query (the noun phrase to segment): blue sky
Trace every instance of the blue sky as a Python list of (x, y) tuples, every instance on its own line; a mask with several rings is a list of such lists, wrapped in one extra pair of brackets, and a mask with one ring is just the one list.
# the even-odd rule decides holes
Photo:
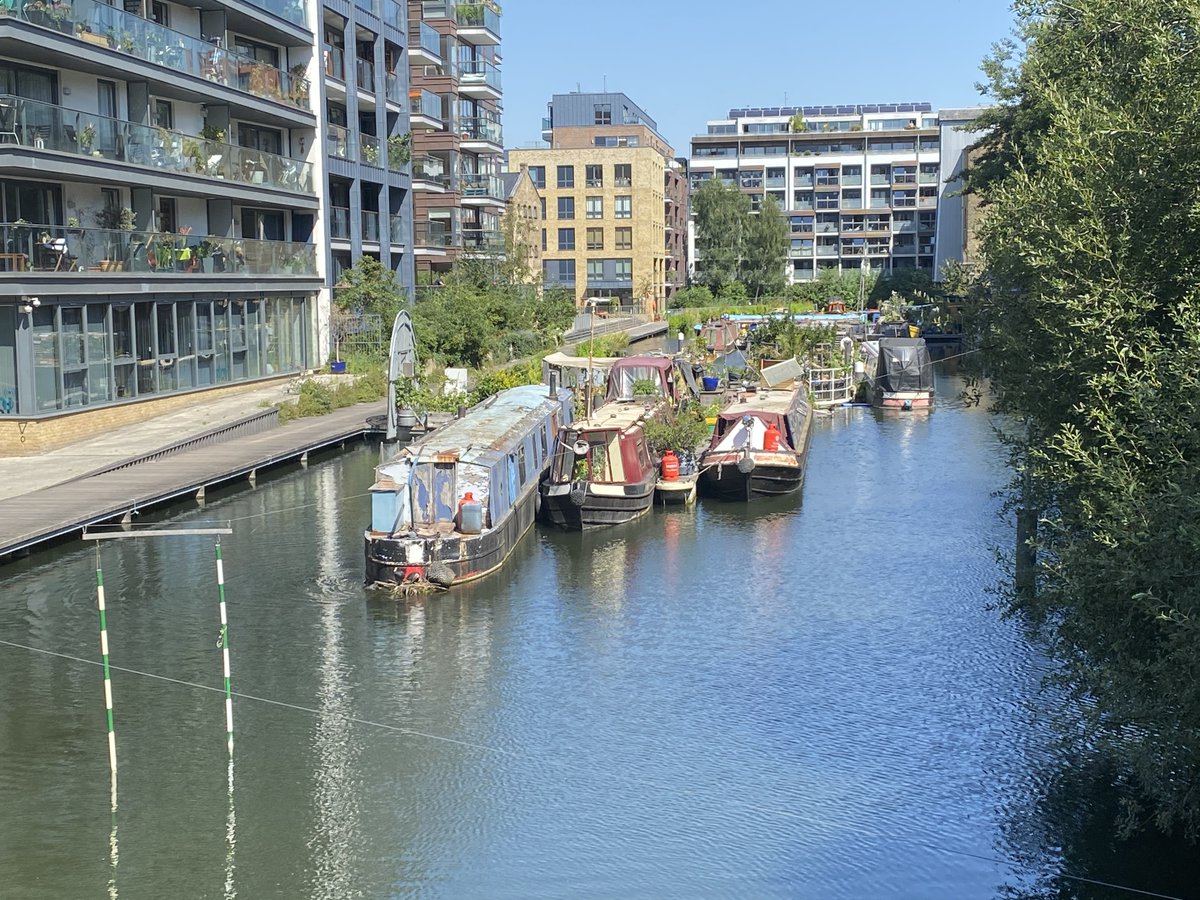
[(648, 112), (679, 155), (687, 155), (691, 135), (704, 132), (706, 120), (723, 117), (730, 107), (928, 101), (936, 108), (975, 105), (981, 101), (974, 85), (980, 80), (979, 63), (994, 42), (1010, 35), (1014, 18), (1007, 0), (867, 0), (815, 3), (804, 0), (745, 0), (741, 2), (636, 0), (503, 0), (503, 67), (505, 144), (512, 149), (540, 140), (540, 123), (551, 95), (581, 89), (623, 91)]

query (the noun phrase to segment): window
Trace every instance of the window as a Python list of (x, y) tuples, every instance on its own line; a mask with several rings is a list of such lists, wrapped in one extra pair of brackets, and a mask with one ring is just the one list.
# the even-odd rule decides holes
[(557, 167), (557, 187), (561, 189), (574, 187), (574, 167), (570, 165), (561, 165)]
[(603, 271), (604, 265), (604, 260), (587, 260), (587, 278), (589, 282), (604, 281), (604, 275)]
[(603, 186), (603, 166), (598, 164), (590, 164), (585, 166), (585, 173), (586, 187), (591, 188), (598, 188)]
[(152, 118), (154, 127), (170, 130), (174, 130), (174, 112), (172, 102), (166, 100), (154, 99), (153, 106)]
[(632, 183), (631, 178), (631, 164), (618, 164), (614, 166), (614, 185), (618, 187), (630, 187)]
[(529, 166), (528, 171), (531, 178), (535, 185), (539, 189), (545, 189), (545, 166)]
[(540, 217), (543, 222), (546, 218), (546, 198), (543, 197), (539, 198), (540, 204)]
[(563, 220), (573, 220), (575, 217), (574, 197), (560, 197), (557, 202), (557, 218)]
[(611, 104), (594, 104), (594, 125), (611, 125), (612, 121)]
[(632, 259), (617, 259), (615, 262), (615, 279), (619, 281), (632, 281)]
[(603, 198), (598, 196), (586, 198), (586, 218), (591, 219), (599, 219), (603, 217)]
[(575, 259), (563, 259), (561, 260), (545, 260), (543, 264), (544, 281), (548, 284), (573, 284), (575, 280)]
[(547, 229), (543, 228), (541, 230), (541, 248), (543, 252), (547, 250)]
[(603, 250), (604, 246), (603, 235), (603, 228), (586, 228), (586, 249), (590, 251), (595, 250)]
[(151, 5), (151, 20), (164, 27), (170, 27), (170, 23), (168, 15), (168, 9), (166, 3), (154, 1)]
[(563, 251), (570, 251), (575, 249), (575, 228), (558, 228), (558, 250)]
[(628, 227), (618, 227), (615, 231), (615, 248), (619, 250), (627, 250), (632, 249), (632, 228)]
[(625, 195), (615, 197), (615, 217), (619, 219), (627, 219), (632, 217), (632, 196)]

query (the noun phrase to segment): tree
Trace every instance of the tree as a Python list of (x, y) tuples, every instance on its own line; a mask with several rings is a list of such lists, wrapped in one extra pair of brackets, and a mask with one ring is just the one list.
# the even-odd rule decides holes
[(697, 279), (715, 294), (726, 284), (737, 280), (741, 272), (743, 249), (750, 218), (750, 198), (735, 187), (725, 185), (716, 179), (708, 179), (691, 195), (696, 225), (696, 250), (701, 269)]
[(334, 293), (334, 300), (337, 306), (348, 311), (380, 315), (389, 326), (407, 299), (404, 290), (396, 279), (396, 273), (382, 264), (378, 259), (364, 255), (354, 266), (344, 271)]
[(763, 201), (757, 214), (751, 215), (745, 229), (745, 241), (742, 256), (742, 277), (751, 295), (756, 298), (767, 296), (781, 296), (786, 288), (787, 280), (785, 267), (789, 243), (788, 226), (774, 197), (768, 195)]
[(1152, 822), (1200, 836), (1200, 580), (1196, 575), (1200, 546), (1200, 237), (1200, 54), (1200, 15), (1190, 0), (1031, 0), (1017, 4), (1025, 55), (1014, 68), (1012, 48), (989, 61), (991, 91), (1001, 107), (987, 115), (983, 158), (966, 182), (989, 206), (980, 234), (987, 294), (984, 347), (997, 409), (1021, 424), (1011, 443), (1018, 501), (1040, 511), (1036, 590), (1011, 596), (1011, 607), (1041, 625), (1062, 665), (1061, 676), (1081, 700), (1085, 743), (1109, 752), (1126, 787), (1127, 827)]

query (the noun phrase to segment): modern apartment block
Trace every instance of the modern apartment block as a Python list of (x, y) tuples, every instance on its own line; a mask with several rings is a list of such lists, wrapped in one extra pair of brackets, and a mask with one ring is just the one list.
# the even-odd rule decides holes
[(397, 273), (398, 282), (411, 291), (414, 280), (412, 248), (411, 141), (408, 98), (407, 7), (396, 0), (321, 0), (322, 56), (321, 102), (325, 121), (325, 193), (328, 227), (328, 281), (331, 286), (339, 281), (343, 271), (365, 256), (374, 257)]
[[(330, 0), (309, 4), (286, 0), (208, 0), (199, 7), (161, 0), (115, 6), (95, 0), (60, 0), (52, 4), (16, 4), (0, 17), (0, 248), (0, 448), (25, 451), (186, 402), (189, 391), (220, 389), (321, 366), (328, 352), (328, 303), (337, 267), (368, 251), (395, 258), (408, 241), (407, 175), (386, 138), (407, 133), (404, 68), (395, 83), (387, 74), (405, 46), (404, 9), (392, 0)], [(331, 51), (340, 33), (350, 60)], [(317, 112), (337, 117), (331, 127)]]
[(576, 93), (555, 95), (549, 105), (550, 116), (543, 121), (543, 136), (549, 148), (509, 150), (509, 168), (526, 168), (542, 196), (543, 287), (572, 289), (579, 304), (590, 298), (609, 298), (621, 305), (652, 313), (664, 310), (669, 291), (683, 284), (686, 267), (686, 196), (683, 166), (674, 160), (672, 148), (658, 132), (656, 122), (622, 93)]
[(790, 277), (793, 282), (811, 280), (824, 270), (885, 273), (908, 268), (934, 273), (938, 200), (941, 187), (939, 119), (928, 103), (885, 104), (731, 109), (726, 118), (708, 122), (707, 133), (692, 138), (690, 180), (693, 191), (705, 180), (714, 177), (747, 193), (755, 210), (769, 194), (777, 200), (791, 228)]
[(448, 270), (461, 253), (498, 254), (504, 250), (500, 219), (507, 195), (501, 178), (503, 145), (501, 120), (500, 33), (501, 8), (491, 0), (408, 0), (410, 81), (409, 98), (413, 137), (414, 249), (418, 278), (431, 279)]

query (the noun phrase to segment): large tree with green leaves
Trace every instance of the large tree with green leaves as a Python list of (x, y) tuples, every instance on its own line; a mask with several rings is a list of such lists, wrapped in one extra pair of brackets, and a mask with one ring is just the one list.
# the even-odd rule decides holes
[(985, 346), (997, 408), (1016, 423), (1013, 453), (1023, 502), (1040, 510), (1037, 591), (1013, 597), (1013, 605), (1044, 627), (1066, 679), (1080, 698), (1089, 745), (1105, 747), (1120, 765), (1131, 826), (1150, 822), (1200, 835), (1200, 422), (1200, 120), (1200, 14), (1192, 0), (1023, 0), (1016, 4), (1022, 54), (1003, 47), (985, 68), (999, 106), (980, 121), (991, 129), (968, 184), (988, 206), (981, 234), (987, 296)]
[(757, 214), (751, 216), (745, 228), (745, 240), (742, 257), (742, 279), (746, 283), (750, 296), (757, 298), (783, 295), (787, 284), (785, 265), (789, 244), (789, 230), (778, 203), (772, 196), (766, 195)]
[(742, 271), (742, 260), (750, 215), (750, 198), (733, 186), (714, 179), (705, 180), (693, 194), (691, 199), (695, 220), (695, 240), (700, 272), (698, 280), (715, 294), (725, 285), (739, 279)]

